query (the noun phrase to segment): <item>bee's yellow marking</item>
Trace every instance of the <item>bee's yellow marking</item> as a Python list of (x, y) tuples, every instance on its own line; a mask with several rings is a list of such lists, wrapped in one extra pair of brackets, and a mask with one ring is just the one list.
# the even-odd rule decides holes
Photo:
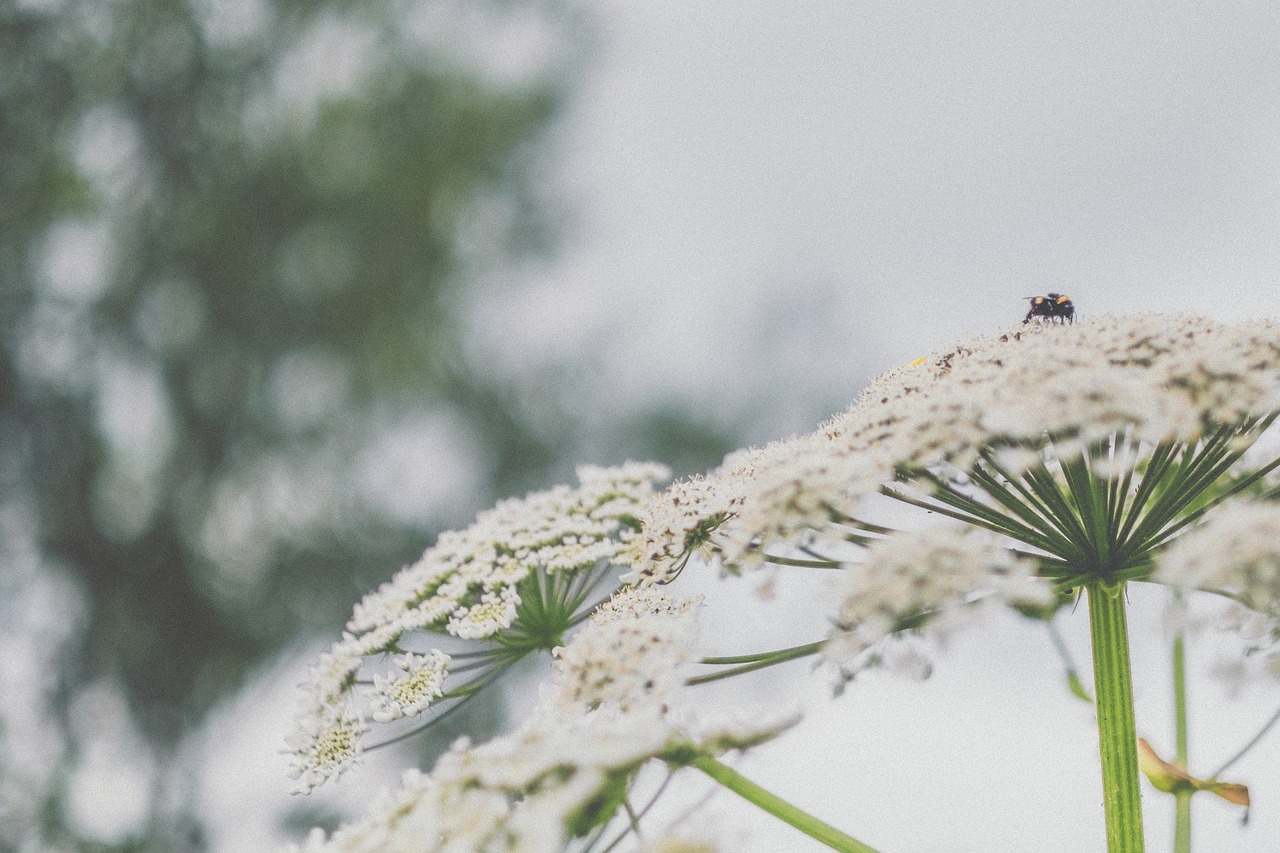
[(1062, 304), (1071, 301), (1069, 297), (1065, 295), (1059, 295), (1056, 300), (1056, 304)]

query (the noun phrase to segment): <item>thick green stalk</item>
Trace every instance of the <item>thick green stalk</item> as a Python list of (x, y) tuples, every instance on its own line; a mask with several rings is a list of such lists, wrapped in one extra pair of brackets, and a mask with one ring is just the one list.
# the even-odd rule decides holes
[(877, 853), (874, 849), (843, 833), (755, 784), (725, 764), (710, 756), (700, 755), (690, 763), (730, 790), (769, 813), (789, 824), (832, 849), (846, 853)]
[(1088, 595), (1095, 678), (1095, 692), (1103, 783), (1106, 828), (1109, 853), (1142, 853), (1144, 846), (1137, 752), (1137, 736), (1134, 714), (1124, 585), (1094, 581), (1085, 586)]
[[(1186, 657), (1184, 632), (1179, 628), (1173, 640), (1173, 666), (1176, 752), (1175, 763), (1183, 769), (1187, 769), (1189, 759), (1186, 681)], [(1191, 853), (1191, 800), (1193, 792), (1190, 788), (1181, 788), (1175, 791), (1175, 818), (1174, 853)]]

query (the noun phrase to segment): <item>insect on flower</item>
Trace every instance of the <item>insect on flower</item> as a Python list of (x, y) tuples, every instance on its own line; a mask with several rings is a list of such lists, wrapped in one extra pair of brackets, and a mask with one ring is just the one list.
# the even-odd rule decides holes
[(1050, 293), (1045, 296), (1032, 296), (1023, 298), (1030, 300), (1030, 308), (1023, 322), (1028, 323), (1032, 317), (1040, 317), (1074, 323), (1074, 306), (1070, 298), (1066, 294)]

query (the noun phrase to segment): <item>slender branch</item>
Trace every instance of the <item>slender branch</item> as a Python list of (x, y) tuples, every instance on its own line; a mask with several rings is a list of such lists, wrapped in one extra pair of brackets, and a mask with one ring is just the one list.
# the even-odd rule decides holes
[(775, 565), (804, 568), (827, 569), (836, 569), (843, 568), (843, 564), (838, 561), (824, 558), (818, 559), (808, 559), (792, 558), (769, 554), (764, 554), (765, 562)]
[(1280, 720), (1280, 710), (1277, 711), (1250, 741), (1211, 775), (1209, 780), (1217, 780), (1219, 776), (1247, 754)]
[[(825, 644), (825, 640), (771, 653), (767, 653), (767, 657), (762, 657), (731, 669), (690, 678), (685, 683), (690, 686), (709, 683), (807, 656), (818, 652)], [(712, 658), (702, 661), (706, 664), (729, 660)]]
[(752, 782), (735, 770), (716, 759), (705, 755), (699, 755), (690, 764), (735, 793), (828, 847), (843, 853), (877, 853), (874, 849), (816, 818)]
[(970, 475), (992, 498), (1024, 520), (1031, 527), (1041, 532), (1044, 537), (1055, 545), (1051, 550), (1055, 553), (1071, 552), (1072, 547), (1067, 528), (1032, 490), (998, 466), (994, 459), (984, 458), (985, 465), (995, 471), (998, 477), (985, 470), (982, 465), (976, 465)]
[(1138, 487), (1125, 515), (1124, 520), (1116, 536), (1117, 540), (1122, 543), (1127, 541), (1133, 528), (1143, 516), (1143, 511), (1170, 466), (1183, 447), (1179, 444), (1165, 443), (1156, 446), (1140, 479)]
[(816, 642), (780, 650), (735, 656), (706, 657), (701, 659), (699, 663), (711, 665), (729, 665), (751, 663), (774, 658), (780, 655), (785, 655), (784, 660), (788, 660), (816, 652), (824, 645), (825, 641)]
[(1045, 623), (1052, 642), (1064, 666), (1067, 675), (1068, 687), (1072, 694), (1085, 701), (1092, 703), (1093, 698), (1088, 692), (1079, 676), (1077, 667), (1054, 621), (1050, 619)]
[(1086, 450), (1059, 460), (1072, 502), (1076, 508), (1085, 534), (1085, 540), (1088, 545), (1090, 562), (1103, 567), (1108, 564), (1109, 555), (1107, 545), (1109, 537), (1105, 528), (1106, 511), (1098, 491), (1098, 481), (1091, 474), (1088, 463), (1090, 453)]

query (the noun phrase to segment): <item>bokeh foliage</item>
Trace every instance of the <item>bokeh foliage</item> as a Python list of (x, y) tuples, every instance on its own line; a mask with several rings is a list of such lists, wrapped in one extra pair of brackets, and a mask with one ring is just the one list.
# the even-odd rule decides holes
[[(456, 499), (467, 515), (479, 502), (544, 481), (573, 443), (567, 416), (543, 411), (535, 427), (505, 378), (471, 364), (459, 316), (469, 275), (550, 244), (537, 173), (545, 130), (573, 76), (578, 37), (564, 9), (535, 0), (485, 4), (256, 0), (37, 0), (0, 6), (0, 498), (6, 510), (31, 509), (33, 543), (81, 599), (61, 611), (69, 623), (45, 695), (66, 739), (41, 816), (46, 839), (77, 846), (60, 807), (78, 747), (67, 712), (82, 684), (116, 685), (162, 766), (215, 701), (233, 691), (248, 668), (311, 626), (333, 630), (356, 597), (417, 552), (441, 520), (397, 510), (384, 481), (367, 482), (363, 468), (379, 439), (422, 418), (444, 457), (454, 450), (481, 472)], [(200, 848), (198, 825), (170, 816), (170, 828), (130, 842), (130, 849)], [(541, 47), (520, 64), (485, 36), (514, 29)], [(0, 848), (21, 843), (20, 833), (0, 837)]]

